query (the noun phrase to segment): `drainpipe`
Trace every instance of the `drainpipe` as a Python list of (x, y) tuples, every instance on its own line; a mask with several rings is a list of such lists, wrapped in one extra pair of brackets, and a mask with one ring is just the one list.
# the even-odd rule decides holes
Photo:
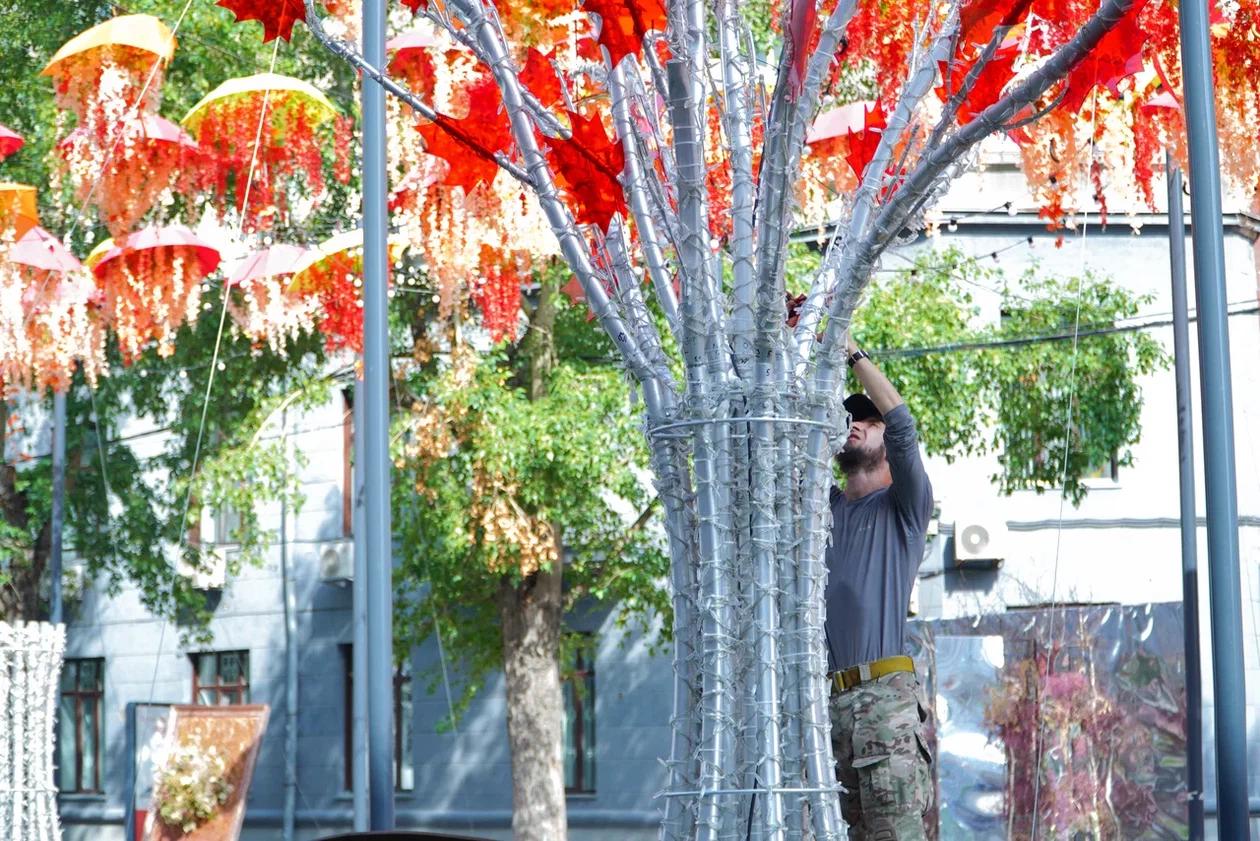
[(50, 578), (50, 623), (55, 624), (63, 623), (63, 540), (65, 475), (66, 391), (54, 391), (53, 400), (52, 472), (52, 493), (49, 564)]
[(1189, 841), (1201, 841), (1204, 837), (1203, 764), (1202, 747), (1202, 693), (1198, 605), (1197, 536), (1194, 470), (1193, 413), (1191, 392), (1185, 250), (1185, 229), (1182, 196), (1182, 173), (1170, 154), (1166, 153), (1171, 272), (1177, 419), (1178, 423), (1181, 537), (1183, 585), (1183, 613), (1187, 706), (1186, 714)]
[(354, 443), (352, 528), (353, 540), (352, 617), (353, 636), (352, 655), (352, 779), (354, 811), (353, 829), (358, 833), (369, 829), (368, 765), (368, 740), (367, 623), (367, 562), (365, 528), (364, 489), (365, 476), (364, 465), (364, 381), (356, 376), (352, 411)]
[[(287, 498), (282, 496), (279, 540), (283, 595), (285, 654), (286, 658), (285, 713), (285, 746), (283, 834), (284, 841), (293, 841), (296, 813), (297, 778), (298, 672), (296, 603), (287, 540)], [(281, 438), (284, 445), (285, 463), (283, 481), (287, 484), (288, 462), (287, 409), (283, 409), (281, 415)]]

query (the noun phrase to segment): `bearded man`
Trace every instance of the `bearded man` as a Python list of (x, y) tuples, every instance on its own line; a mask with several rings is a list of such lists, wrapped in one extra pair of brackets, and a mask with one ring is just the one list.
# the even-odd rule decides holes
[(933, 510), (933, 493), (920, 456), (915, 422), (899, 393), (866, 353), (857, 349), (850, 339), (848, 363), (866, 393), (851, 394), (843, 403), (851, 416), (850, 434), (837, 459), (845, 487), (831, 490), (833, 529), (826, 556), (828, 572), (825, 633), (832, 684), (830, 712), (838, 779), (845, 790), (841, 807), (853, 841), (920, 841), (926, 838), (923, 817), (933, 800), (932, 759), (922, 730), (928, 714), (911, 658), (906, 654), (905, 627), (910, 595), (924, 551), (926, 529)]

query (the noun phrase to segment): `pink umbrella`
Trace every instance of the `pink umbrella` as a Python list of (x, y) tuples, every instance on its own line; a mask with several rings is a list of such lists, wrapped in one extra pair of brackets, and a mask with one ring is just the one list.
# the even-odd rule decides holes
[(870, 101), (860, 101), (837, 107), (819, 115), (807, 133), (806, 143), (810, 143), (856, 133), (863, 131), (866, 124), (866, 115), (871, 108), (875, 107), (875, 103)]
[(196, 254), (202, 274), (207, 275), (217, 267), (220, 261), (219, 251), (197, 237), (190, 228), (180, 225), (172, 225), (164, 227), (150, 227), (129, 235), (121, 245), (116, 244), (93, 265), (93, 271), (99, 278), (102, 274), (104, 266), (113, 260), (133, 251), (163, 247), (192, 249)]
[(176, 124), (155, 114), (144, 112), (141, 117), (142, 123), (142, 136), (149, 140), (177, 143), (183, 146), (191, 148), (198, 148), (198, 143), (193, 137)]
[(67, 273), (81, 269), (83, 264), (54, 236), (41, 227), (36, 226), (32, 228), (8, 250), (8, 259), (12, 262), (47, 271)]
[(24, 141), (22, 137), (12, 130), (0, 124), (0, 161), (16, 152), (23, 147)]
[(234, 287), (259, 278), (282, 276), (292, 274), (310, 252), (308, 248), (287, 244), (278, 244), (250, 254), (238, 264), (227, 281), (228, 287)]
[(430, 33), (418, 30), (414, 30), (390, 39), (386, 42), (386, 50), (390, 52), (404, 52), (409, 50), (430, 48), (438, 44), (437, 39)]

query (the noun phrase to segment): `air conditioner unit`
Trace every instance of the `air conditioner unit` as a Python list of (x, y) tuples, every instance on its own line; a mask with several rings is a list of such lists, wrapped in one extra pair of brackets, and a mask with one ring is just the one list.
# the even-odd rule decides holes
[(960, 568), (997, 568), (1005, 559), (1005, 549), (1007, 530), (1004, 522), (990, 517), (968, 517), (955, 520), (953, 536), (954, 558), (955, 565)]
[(354, 545), (352, 540), (340, 540), (325, 543), (320, 553), (320, 572), (322, 580), (329, 583), (346, 582), (352, 581), (354, 577)]
[(204, 547), (202, 554), (202, 566), (195, 567), (181, 560), (179, 567), (180, 574), (190, 578), (195, 589), (204, 591), (222, 590), (226, 582), (228, 562), (239, 550), (235, 547), (209, 545)]

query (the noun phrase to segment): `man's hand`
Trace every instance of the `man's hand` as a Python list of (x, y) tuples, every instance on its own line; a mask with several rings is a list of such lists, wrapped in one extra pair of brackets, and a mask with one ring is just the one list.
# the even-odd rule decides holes
[[(882, 414), (886, 414), (904, 402), (897, 390), (870, 358), (863, 358), (851, 368), (865, 391)], [(851, 357), (858, 349), (851, 334), (846, 334), (847, 355)]]

